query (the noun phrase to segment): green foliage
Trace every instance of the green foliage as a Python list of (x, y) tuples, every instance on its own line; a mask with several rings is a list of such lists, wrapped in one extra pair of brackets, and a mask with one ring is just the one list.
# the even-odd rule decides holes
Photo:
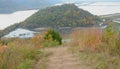
[(42, 27), (40, 26), (45, 27), (66, 27), (70, 26), (71, 27), (86, 26), (90, 26), (96, 24), (99, 19), (97, 17), (86, 11), (78, 8), (76, 5), (72, 4), (65, 4), (61, 6), (54, 6), (49, 8), (43, 9), (39, 11), (35, 14), (27, 19), (25, 22), (21, 23), (21, 25), (23, 25), (25, 27), (29, 28)]
[(44, 38), (45, 42), (44, 45), (47, 46), (48, 44), (48, 46), (61, 45), (62, 43), (62, 39), (59, 33), (52, 29), (49, 29), (45, 35)]
[(111, 43), (112, 40), (117, 39), (115, 38), (117, 33), (115, 31), (113, 27), (113, 24), (111, 22), (105, 30), (105, 32), (103, 38), (104, 42), (109, 43)]
[(120, 49), (120, 45), (119, 41), (120, 41), (119, 37), (118, 32), (115, 31), (113, 24), (109, 24), (109, 25), (106, 29), (103, 37), (103, 41), (104, 45), (108, 48), (109, 53), (113, 55), (120, 55), (120, 51), (119, 53)]

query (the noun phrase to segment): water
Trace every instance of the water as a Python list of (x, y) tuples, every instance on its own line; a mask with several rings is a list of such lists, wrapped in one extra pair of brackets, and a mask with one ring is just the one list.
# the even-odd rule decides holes
[[(115, 14), (115, 13), (120, 13), (120, 2), (78, 2), (78, 3), (75, 3), (80, 8), (90, 12), (91, 13), (95, 15), (108, 15), (108, 14)], [(57, 6), (57, 5), (63, 5), (64, 3), (55, 4)], [(71, 3), (71, 2), (66, 2), (66, 3)], [(73, 2), (72, 3), (73, 3)]]
[(29, 17), (33, 14), (39, 10), (27, 10), (25, 11), (19, 11), (9, 14), (0, 14), (0, 29), (3, 29), (13, 24), (18, 23), (23, 21)]
[(93, 14), (96, 15), (105, 15), (109, 14), (120, 13), (120, 2), (94, 2), (96, 3), (92, 3), (88, 4), (90, 3), (83, 5), (84, 4), (80, 5), (82, 4), (76, 4), (80, 7), (78, 8), (81, 8), (88, 11)]

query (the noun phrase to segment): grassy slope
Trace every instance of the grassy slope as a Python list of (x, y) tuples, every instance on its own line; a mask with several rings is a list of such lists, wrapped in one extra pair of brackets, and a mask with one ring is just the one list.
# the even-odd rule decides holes
[(80, 49), (76, 47), (71, 47), (70, 51), (71, 49), (71, 51), (82, 65), (83, 63), (84, 65), (85, 66), (89, 69), (119, 69), (120, 67), (120, 61), (119, 56), (114, 56), (108, 55), (104, 53), (90, 52), (81, 52), (77, 49)]
[[(46, 67), (42, 65), (45, 65), (45, 61), (46, 62), (44, 58), (47, 58), (48, 53), (46, 53), (39, 48), (37, 48), (37, 45), (29, 40), (19, 39), (12, 39), (14, 40), (10, 40), (10, 41), (7, 45), (7, 47), (0, 46), (0, 69), (29, 69), (34, 68), (34, 67), (38, 61), (42, 61), (43, 63), (40, 64), (40, 68), (41, 67)], [(43, 69), (45, 68), (41, 68)]]

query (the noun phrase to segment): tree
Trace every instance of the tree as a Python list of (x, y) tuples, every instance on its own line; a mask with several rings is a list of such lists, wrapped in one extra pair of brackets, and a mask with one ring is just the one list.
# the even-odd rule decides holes
[(59, 43), (61, 46), (62, 42), (62, 39), (59, 33), (52, 29), (47, 30), (47, 34), (46, 32), (44, 39), (46, 40), (55, 41)]

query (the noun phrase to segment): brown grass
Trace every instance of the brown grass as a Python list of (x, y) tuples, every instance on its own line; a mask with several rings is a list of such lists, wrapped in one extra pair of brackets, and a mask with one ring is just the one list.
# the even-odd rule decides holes
[(80, 29), (75, 29), (72, 34), (72, 45), (75, 46), (80, 46), (81, 50), (86, 49), (86, 51), (89, 47), (89, 49), (94, 51), (94, 49), (95, 51), (102, 42), (103, 31), (101, 29), (95, 28), (82, 28)]
[(10, 42), (8, 42), (7, 46), (1, 46), (0, 49), (0, 69), (29, 69), (33, 66), (35, 62), (41, 58), (43, 54), (40, 50), (41, 43), (42, 39), (41, 40), (40, 36), (36, 36), (30, 39), (20, 39), (18, 38), (10, 39)]

